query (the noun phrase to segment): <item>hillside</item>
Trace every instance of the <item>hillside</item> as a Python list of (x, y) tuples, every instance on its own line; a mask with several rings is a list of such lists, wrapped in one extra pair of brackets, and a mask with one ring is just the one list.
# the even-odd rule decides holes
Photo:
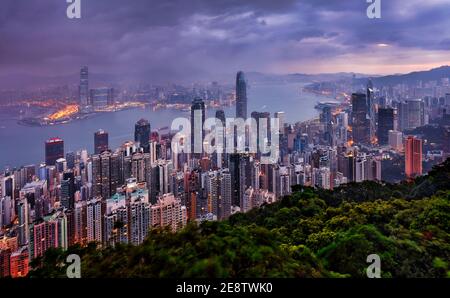
[(39, 268), (30, 272), (29, 277), (65, 277), (64, 260), (68, 254), (77, 253), (82, 257), (81, 277), (366, 277), (366, 257), (371, 254), (378, 254), (381, 259), (381, 277), (450, 277), (450, 158), (444, 164), (437, 166), (426, 176), (421, 177), (410, 183), (392, 184), (379, 184), (372, 182), (346, 185), (333, 191), (329, 191), (298, 187), (293, 194), (272, 205), (267, 205), (244, 214), (237, 214), (222, 222), (208, 222), (198, 226), (191, 224), (182, 231), (176, 234), (161, 230), (152, 230), (146, 242), (139, 246), (119, 246), (114, 248), (98, 249), (92, 244), (85, 248), (73, 247), (67, 251), (49, 250), (43, 259), (36, 260), (33, 264)]
[[(450, 78), (450, 66), (443, 66), (425, 71), (419, 71), (413, 72), (406, 74), (399, 74), (391, 75), (376, 77), (372, 78), (373, 83), (377, 86), (402, 84), (403, 83), (410, 84), (414, 84), (420, 81), (426, 82), (429, 81), (438, 81), (442, 78)], [(366, 85), (367, 78), (357, 79), (358, 83)]]

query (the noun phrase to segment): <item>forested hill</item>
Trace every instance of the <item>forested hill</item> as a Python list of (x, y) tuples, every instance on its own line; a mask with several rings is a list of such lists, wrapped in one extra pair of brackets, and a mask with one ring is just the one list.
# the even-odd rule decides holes
[(44, 258), (33, 262), (34, 266), (41, 265), (29, 274), (30, 277), (64, 277), (66, 273), (64, 262), (68, 254), (77, 253), (82, 257), (81, 277), (366, 277), (366, 257), (371, 254), (378, 254), (381, 259), (381, 277), (450, 277), (450, 159), (443, 164), (434, 168), (429, 175), (417, 178), (414, 182), (397, 184), (379, 184), (372, 182), (346, 185), (333, 191), (315, 190), (308, 188), (297, 188), (293, 194), (272, 205), (267, 205), (244, 214), (237, 214), (222, 222), (208, 222), (198, 226), (190, 224), (182, 231), (175, 234), (161, 230), (152, 230), (146, 242), (139, 246), (118, 246), (114, 248), (98, 249), (92, 244), (85, 248), (73, 247), (67, 251), (49, 250)]

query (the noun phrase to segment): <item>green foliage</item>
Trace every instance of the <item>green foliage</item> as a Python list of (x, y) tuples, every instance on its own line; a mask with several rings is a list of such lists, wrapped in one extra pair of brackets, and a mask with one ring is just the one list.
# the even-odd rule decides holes
[(351, 183), (330, 191), (297, 186), (294, 193), (271, 205), (264, 205), (245, 214), (237, 214), (222, 222), (206, 222), (200, 225), (192, 223), (176, 234), (164, 229), (151, 230), (145, 242), (138, 246), (119, 245), (112, 248), (99, 248), (94, 243), (85, 247), (75, 246), (66, 251), (51, 249), (43, 257), (33, 261), (29, 277), (65, 277), (65, 261), (67, 254), (78, 253), (82, 261), (82, 277), (225, 277), (366, 277), (367, 257), (370, 253), (380, 255), (382, 277), (450, 277), (450, 160), (435, 168), (428, 175), (407, 183), (393, 184), (378, 184), (374, 182)]

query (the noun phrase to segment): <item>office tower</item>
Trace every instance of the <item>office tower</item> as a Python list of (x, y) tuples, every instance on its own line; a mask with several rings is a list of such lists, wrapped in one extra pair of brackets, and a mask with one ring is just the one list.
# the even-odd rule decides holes
[(245, 120), (247, 119), (247, 89), (245, 77), (243, 72), (239, 71), (237, 74), (236, 79), (236, 118), (241, 118)]
[(405, 174), (407, 178), (413, 178), (422, 175), (422, 140), (417, 138), (414, 136), (408, 136), (405, 141)]
[[(220, 141), (216, 141), (216, 145), (217, 151), (214, 153), (213, 158), (214, 164), (217, 168), (221, 168), (227, 165), (226, 142), (226, 121), (225, 112), (222, 110), (217, 110), (215, 116), (217, 121), (221, 121), (216, 123), (216, 130), (217, 138), (220, 138)], [(219, 128), (222, 127), (221, 129)]]
[(55, 165), (57, 159), (64, 158), (64, 142), (62, 139), (58, 138), (53, 138), (48, 140), (47, 140), (45, 144), (45, 156), (46, 164), (47, 166), (51, 165)]
[(204, 101), (200, 98), (195, 98), (192, 103), (191, 108), (191, 119), (190, 117), (191, 124), (191, 154), (197, 158), (201, 158), (203, 151), (203, 144), (204, 132), (203, 127), (205, 120), (206, 115), (205, 114), (205, 105)]
[(333, 126), (333, 119), (332, 114), (331, 107), (327, 106), (322, 109), (322, 113), (320, 115), (320, 121), (323, 126), (324, 126), (323, 139), (325, 141), (325, 145), (332, 146), (333, 144), (334, 135)]
[(151, 128), (150, 124), (147, 120), (143, 119), (140, 119), (135, 125), (134, 140), (139, 143), (140, 148), (143, 148), (144, 153), (149, 153), (150, 151), (150, 140)]
[(399, 126), (401, 131), (418, 127), (425, 125), (425, 113), (424, 102), (420, 99), (409, 99), (400, 103), (398, 107), (399, 109)]
[(8, 196), (4, 196), (6, 197), (0, 197), (0, 229), (4, 226), (10, 225), (12, 222), (15, 214), (14, 213), (14, 201)]
[(75, 180), (74, 173), (72, 172), (65, 172), (63, 175), (63, 179), (61, 182), (61, 191), (60, 200), (61, 206), (67, 209), (72, 209), (74, 208), (75, 200)]
[(390, 130), (388, 133), (388, 140), (389, 146), (393, 149), (397, 151), (399, 151), (403, 150), (403, 136), (402, 132), (397, 131), (393, 130)]
[(224, 110), (217, 110), (215, 116), (218, 119), (222, 121), (222, 126), (224, 126), (225, 128), (226, 122), (226, 118)]
[(88, 68), (89, 67), (85, 66), (81, 68), (80, 73), (79, 97), (79, 103), (81, 107), (85, 107), (89, 105), (89, 87), (88, 72)]
[(76, 157), (74, 152), (67, 152), (65, 156), (66, 161), (68, 170), (69, 169), (73, 169), (75, 166), (75, 161)]
[(114, 92), (113, 88), (102, 87), (102, 88), (91, 89), (90, 92), (90, 100), (93, 107), (97, 109), (103, 109), (111, 105), (113, 105), (114, 102), (113, 97)]
[(103, 130), (98, 130), (100, 131), (95, 132), (94, 137), (94, 153), (96, 154), (100, 154), (104, 151), (107, 151), (109, 148), (109, 140), (108, 142), (109, 137), (108, 132), (107, 132)]
[(378, 125), (377, 134), (378, 144), (381, 145), (387, 145), (389, 142), (389, 131), (394, 129), (394, 110), (391, 108), (380, 108), (378, 111)]
[(352, 123), (353, 127), (352, 128), (353, 142), (357, 144), (370, 144), (370, 122), (367, 116), (367, 111), (366, 94), (358, 93), (352, 93)]
[(100, 196), (104, 199), (107, 199), (116, 193), (117, 188), (118, 188), (123, 180), (122, 156), (120, 152), (112, 153), (108, 151), (104, 151), (101, 155), (93, 155), (91, 159), (92, 163), (93, 195), (96, 196)]
[(338, 170), (346, 177), (348, 182), (356, 181), (355, 180), (355, 157), (353, 152), (349, 152), (351, 153), (344, 153), (342, 160), (342, 169)]
[(104, 209), (104, 204), (101, 198), (97, 197), (87, 201), (86, 212), (87, 242), (95, 242), (102, 243), (103, 239), (102, 238), (103, 232), (102, 234), (102, 229)]
[(6, 175), (2, 176), (0, 176), (0, 188), (1, 192), (0, 196), (3, 197), (9, 197), (14, 201), (16, 197), (15, 194), (15, 187), (16, 189), (15, 182), (15, 176), (11, 173), (6, 173)]
[(367, 85), (366, 91), (367, 105), (367, 113), (369, 124), (369, 132), (370, 138), (368, 139), (372, 142), (374, 142), (376, 135), (376, 124), (375, 109), (375, 105), (374, 90), (372, 81), (369, 78)]
[(166, 194), (159, 197), (156, 203), (151, 206), (151, 227), (170, 227), (173, 232), (179, 231), (181, 229), (186, 226), (187, 220), (187, 211), (185, 206), (182, 206), (180, 198), (175, 198), (173, 194)]
[(242, 197), (243, 194), (248, 187), (251, 186), (251, 168), (250, 159), (247, 154), (239, 154), (235, 153), (229, 155), (229, 169), (231, 177), (232, 201), (232, 205), (236, 206), (240, 206)]
[(285, 112), (281, 111), (274, 113), (274, 117), (278, 119), (279, 123), (279, 132), (280, 134), (284, 134), (285, 121), (286, 119)]
[(10, 274), (12, 278), (24, 277), (28, 275), (29, 269), (29, 260), (30, 258), (27, 246), (22, 246), (16, 251), (11, 254), (10, 259)]
[[(262, 150), (260, 149), (266, 147), (270, 141), (270, 113), (268, 112), (257, 112), (255, 111), (251, 113), (251, 118), (255, 119), (256, 123), (256, 129), (252, 127), (252, 135), (257, 134), (255, 135), (256, 143), (256, 148), (257, 156), (261, 155), (263, 150), (265, 151), (265, 149)], [(266, 129), (262, 129), (264, 125)]]

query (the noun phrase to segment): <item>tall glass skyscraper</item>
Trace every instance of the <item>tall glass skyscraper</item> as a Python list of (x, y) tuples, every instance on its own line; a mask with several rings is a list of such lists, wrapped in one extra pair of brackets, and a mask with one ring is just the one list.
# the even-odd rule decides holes
[[(203, 127), (205, 120), (205, 105), (204, 101), (200, 98), (195, 98), (192, 103), (191, 108), (191, 153), (199, 153), (194, 155), (198, 157), (203, 151), (203, 139), (204, 135), (203, 131)], [(193, 149), (198, 148), (197, 152)]]
[(45, 144), (45, 155), (46, 165), (55, 165), (57, 159), (64, 158), (64, 142), (62, 139), (58, 138), (53, 138), (48, 140), (47, 140)]
[(247, 119), (247, 92), (245, 77), (243, 72), (241, 71), (240, 70), (237, 74), (236, 79), (236, 117), (239, 118)]
[(144, 119), (140, 119), (135, 125), (135, 142), (139, 142), (140, 143), (140, 147), (143, 148), (145, 154), (150, 152), (150, 147), (149, 143), (150, 139), (151, 129), (150, 123), (146, 120)]
[(80, 76), (79, 95), (79, 102), (82, 107), (89, 105), (89, 92), (88, 73), (88, 68), (89, 67), (85, 66), (81, 68), (80, 72)]
[(362, 93), (352, 93), (352, 118), (353, 130), (352, 128), (353, 141), (357, 144), (370, 144), (370, 120), (367, 116), (367, 109), (366, 94)]
[(95, 154), (99, 154), (109, 149), (108, 147), (109, 143), (108, 141), (109, 137), (108, 132), (107, 132), (103, 130), (98, 130), (100, 131), (95, 132), (94, 137), (94, 152)]
[(377, 132), (378, 144), (383, 145), (387, 145), (388, 141), (389, 131), (394, 129), (394, 110), (391, 108), (380, 108), (378, 111), (378, 127)]

